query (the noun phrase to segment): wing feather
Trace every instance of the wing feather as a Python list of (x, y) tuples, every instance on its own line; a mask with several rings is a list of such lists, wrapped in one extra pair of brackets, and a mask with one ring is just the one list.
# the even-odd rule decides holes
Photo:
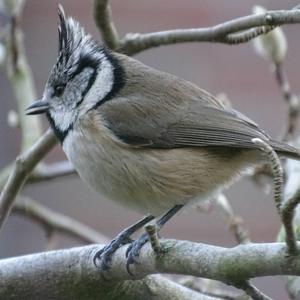
[[(191, 101), (188, 106), (184, 105), (170, 108), (170, 110), (165, 106), (158, 110), (147, 113), (148, 106), (142, 101), (138, 103), (128, 103), (128, 101), (118, 101), (118, 105), (114, 105), (114, 111), (113, 108), (107, 110), (105, 115), (110, 128), (118, 138), (129, 145), (136, 147), (165, 148), (192, 147), (219, 146), (230, 146), (238, 148), (257, 148), (257, 146), (250, 141), (254, 138), (260, 138), (267, 141), (270, 138), (253, 122), (234, 111), (214, 106), (210, 107), (198, 101)], [(139, 110), (143, 110), (142, 119), (140, 116)]]
[(279, 152), (299, 158), (299, 151), (288, 145), (271, 140), (267, 134), (259, 128), (257, 124), (239, 112), (225, 107), (213, 96), (195, 85), (172, 75), (152, 69), (133, 59), (118, 54), (118, 59), (125, 65), (126, 83), (122, 90), (118, 92), (118, 97), (106, 102), (98, 108), (101, 115), (105, 120), (112, 133), (128, 146), (142, 148), (167, 148), (190, 147), (225, 146), (240, 148), (257, 148), (258, 146), (250, 141), (254, 138), (259, 138), (271, 144)]

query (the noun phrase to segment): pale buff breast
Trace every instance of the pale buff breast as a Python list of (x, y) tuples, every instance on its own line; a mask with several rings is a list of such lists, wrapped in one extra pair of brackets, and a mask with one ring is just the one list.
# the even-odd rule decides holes
[[(227, 150), (223, 148), (194, 148), (168, 149), (146, 149), (132, 148), (120, 143), (104, 125), (99, 116), (91, 115), (89, 119), (80, 120), (75, 128), (67, 137), (63, 145), (63, 149), (83, 180), (106, 198), (119, 202), (124, 205), (135, 209), (145, 214), (160, 215), (176, 204), (184, 204), (194, 199), (203, 200), (211, 196), (222, 187), (228, 185), (240, 172), (243, 168), (248, 166), (256, 160), (256, 156), (240, 150)], [(245, 163), (246, 154), (248, 163)]]

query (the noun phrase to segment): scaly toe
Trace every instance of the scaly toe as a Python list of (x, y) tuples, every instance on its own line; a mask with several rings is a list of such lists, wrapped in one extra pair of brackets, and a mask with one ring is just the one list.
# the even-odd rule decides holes
[[(97, 252), (94, 257), (93, 260), (95, 266), (100, 268), (102, 271), (106, 271), (109, 269), (113, 254), (121, 247), (126, 244), (132, 242), (132, 241), (128, 236), (120, 235), (115, 238), (115, 239), (111, 241), (111, 243), (107, 245)], [(97, 261), (100, 261), (100, 264), (97, 263)]]
[(133, 264), (137, 264), (138, 262), (137, 260), (140, 254), (140, 252), (142, 248), (148, 241), (148, 236), (147, 234), (143, 234), (140, 238), (132, 242), (128, 247), (126, 251), (126, 255), (127, 259), (126, 266), (127, 272), (131, 275), (133, 275), (131, 271), (130, 270), (130, 266)]

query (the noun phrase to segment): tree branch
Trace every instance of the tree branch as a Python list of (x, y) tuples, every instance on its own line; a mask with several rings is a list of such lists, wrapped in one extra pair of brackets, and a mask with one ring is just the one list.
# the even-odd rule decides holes
[[(30, 184), (37, 183), (44, 181), (53, 180), (57, 179), (61, 177), (72, 175), (78, 175), (74, 168), (69, 161), (63, 161), (61, 162), (56, 162), (51, 164), (43, 163), (39, 164), (37, 168), (35, 168), (31, 174), (30, 174), (26, 183)], [(12, 170), (13, 164), (11, 164), (4, 168), (0, 173), (0, 190), (3, 188)]]
[(287, 200), (284, 204), (282, 208), (282, 221), (284, 225), (285, 231), (285, 238), (288, 248), (288, 253), (291, 255), (297, 255), (298, 253), (296, 236), (295, 235), (293, 226), (293, 222), (295, 214), (295, 210), (298, 205), (300, 202), (300, 190), (299, 187), (296, 193), (292, 198)]
[[(161, 240), (162, 247), (168, 251), (162, 255), (156, 257), (149, 243), (142, 248), (140, 259), (141, 264), (135, 264), (132, 269), (134, 276), (127, 274), (125, 254), (127, 246), (120, 248), (113, 257), (111, 268), (108, 272), (103, 272), (95, 267), (92, 259), (101, 246), (95, 245), (29, 255), (20, 257), (5, 259), (0, 261), (0, 299), (19, 299), (20, 295), (22, 299), (30, 299), (61, 298), (62, 294), (67, 299), (86, 299), (88, 294), (90, 299), (118, 299), (114, 293), (131, 293), (123, 290), (124, 286), (132, 292), (136, 285), (132, 280), (143, 279), (146, 275), (160, 273), (190, 275), (219, 280), (232, 285), (237, 285), (247, 279), (261, 276), (290, 275), (300, 275), (300, 262), (299, 257), (286, 257), (286, 243), (252, 244), (242, 245), (232, 248), (225, 248), (183, 241), (169, 240)], [(133, 299), (150, 299), (137, 297)], [(121, 299), (132, 299), (125, 296)]]
[(119, 37), (116, 29), (112, 20), (112, 14), (111, 9), (109, 4), (109, 0), (94, 0), (94, 7), (93, 11), (94, 17), (95, 22), (102, 35), (103, 39), (105, 43), (110, 49), (114, 50), (118, 48), (119, 44)]
[[(188, 42), (207, 42), (228, 43), (226, 39), (232, 34), (240, 33), (245, 30), (248, 36), (250, 29), (263, 26), (277, 26), (285, 24), (291, 24), (300, 23), (300, 11), (296, 9), (291, 10), (285, 10), (269, 11), (265, 13), (245, 16), (210, 27), (205, 28), (179, 29), (141, 34), (137, 33), (132, 34), (128, 34), (122, 39), (118, 50), (129, 55), (132, 55), (151, 48), (166, 45)], [(249, 38), (243, 40), (239, 34), (242, 43), (243, 42), (249, 41)], [(252, 38), (257, 37), (255, 33)]]
[(11, 210), (16, 197), (26, 180), (30, 173), (38, 163), (52, 148), (56, 144), (57, 140), (52, 131), (53, 130), (48, 129), (48, 131), (29, 149), (18, 157), (15, 162), (11, 173), (1, 193), (0, 198), (0, 230)]
[[(14, 8), (11, 17), (10, 32), (7, 43), (7, 69), (8, 77), (11, 83), (12, 88), (16, 98), (21, 131), (22, 135), (21, 152), (26, 150), (41, 136), (41, 123), (39, 117), (31, 118), (27, 118), (24, 113), (25, 109), (36, 99), (36, 94), (30, 66), (28, 64), (24, 49), (23, 34), (19, 25), (20, 21), (20, 15), (22, 12), (23, 5), (16, 10)], [(16, 2), (8, 4), (12, 7), (18, 7), (20, 2), (21, 1), (14, 1)]]
[(300, 201), (300, 190), (298, 189), (294, 196), (289, 199), (283, 204), (283, 172), (279, 158), (273, 148), (265, 142), (260, 139), (252, 139), (253, 142), (259, 145), (262, 149), (268, 156), (270, 160), (271, 164), (272, 171), (274, 179), (274, 198), (277, 209), (282, 221), (284, 227), (288, 253), (290, 255), (297, 255), (298, 252), (296, 239), (293, 228), (293, 221), (296, 208)]
[(230, 34), (224, 37), (223, 42), (224, 43), (231, 45), (242, 44), (240, 43), (245, 43), (261, 35), (265, 35), (266, 34), (274, 29), (274, 26), (262, 26), (264, 27), (251, 28), (251, 29), (236, 33)]
[(272, 299), (264, 294), (260, 291), (253, 285), (249, 282), (247, 281), (245, 281), (240, 284), (236, 286), (244, 290), (246, 294), (250, 296), (252, 299), (257, 300), (272, 300)]
[[(300, 162), (295, 160), (287, 160), (286, 164), (287, 180), (285, 187), (285, 200), (284, 204), (285, 206), (288, 199), (295, 199), (299, 198), (300, 184)], [(286, 288), (289, 294), (291, 299), (298, 299), (300, 294), (300, 277), (296, 276), (288, 276), (284, 278), (286, 284)], [(298, 241), (300, 238), (300, 209), (298, 208), (292, 212), (296, 214), (293, 219), (293, 228), (291, 228), (292, 233)], [(286, 236), (284, 231), (282, 227), (278, 235), (278, 241), (286, 241)], [(293, 146), (298, 147), (300, 146), (300, 141), (298, 138), (298, 141), (293, 143)]]
[(274, 201), (279, 215), (281, 216), (281, 212), (283, 199), (283, 171), (280, 160), (278, 156), (272, 147), (266, 142), (258, 138), (255, 138), (251, 141), (256, 144), (257, 144), (266, 155), (270, 161), (271, 169), (273, 177), (274, 189)]
[(28, 198), (22, 197), (22, 201), (15, 203), (13, 208), (12, 213), (26, 217), (41, 225), (45, 229), (47, 234), (57, 232), (77, 239), (86, 243), (106, 243), (109, 239), (99, 233), (95, 230), (67, 216), (60, 213), (54, 211), (46, 207), (39, 203)]
[(229, 202), (224, 194), (220, 194), (217, 198), (214, 203), (219, 209), (221, 213), (229, 224), (229, 228), (232, 232), (234, 235), (236, 240), (239, 244), (243, 244), (250, 243), (251, 241), (248, 230), (246, 230), (243, 226), (243, 222), (242, 218), (236, 215), (235, 214)]
[(42, 164), (36, 169), (34, 171), (30, 176), (28, 179), (28, 183), (37, 183), (42, 181), (46, 181), (70, 175), (76, 175), (77, 173), (74, 168), (69, 161), (61, 161), (63, 162), (58, 162), (50, 164)]
[(275, 64), (275, 74), (276, 80), (281, 91), (283, 97), (286, 103), (288, 111), (288, 117), (286, 129), (285, 129), (282, 140), (287, 140), (285, 141), (291, 140), (294, 136), (296, 128), (298, 122), (298, 118), (300, 113), (300, 103), (299, 99), (296, 95), (292, 93), (289, 82), (287, 76), (282, 67), (282, 64)]

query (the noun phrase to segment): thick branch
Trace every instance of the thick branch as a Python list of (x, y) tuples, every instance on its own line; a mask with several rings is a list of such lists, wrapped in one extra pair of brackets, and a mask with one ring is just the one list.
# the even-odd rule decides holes
[(86, 247), (55, 251), (8, 259), (0, 261), (0, 298), (9, 300), (16, 299), (74, 299), (110, 299), (153, 299), (164, 300), (179, 299), (186, 300), (190, 299), (203, 300), (212, 300), (216, 298), (202, 295), (187, 288), (181, 286), (159, 275), (149, 276), (142, 280), (130, 281), (134, 278), (127, 274), (125, 277), (130, 280), (124, 281), (111, 281), (104, 277), (102, 273), (93, 265), (92, 258), (99, 246), (94, 245)]
[(38, 163), (53, 147), (57, 141), (52, 131), (49, 129), (30, 149), (28, 149), (25, 153), (20, 155), (16, 160), (14, 166), (8, 179), (1, 193), (0, 198), (0, 229), (10, 212), (13, 205), (15, 199), (26, 180), (28, 176), (33, 169)]
[(119, 39), (117, 31), (112, 20), (112, 14), (111, 9), (109, 4), (109, 0), (94, 0), (94, 10), (93, 8), (95, 22), (102, 35), (103, 39), (105, 43), (109, 48), (114, 50), (114, 49), (118, 48), (119, 44)]
[(27, 198), (22, 197), (22, 201), (16, 203), (13, 208), (13, 213), (19, 215), (27, 217), (31, 219), (42, 226), (48, 233), (53, 232), (61, 233), (70, 237), (75, 238), (86, 243), (105, 243), (109, 240), (106, 237), (89, 227), (67, 216), (60, 213), (54, 211), (48, 208), (37, 202)]
[(299, 257), (286, 257), (286, 243), (254, 244), (240, 245), (234, 248), (225, 248), (183, 241), (169, 240), (161, 240), (162, 247), (168, 251), (158, 257), (154, 254), (149, 244), (145, 245), (141, 251), (140, 262), (132, 267), (133, 277), (127, 273), (125, 254), (127, 246), (122, 247), (114, 255), (110, 271), (103, 273), (93, 265), (93, 258), (100, 245), (95, 245), (65, 250), (61, 250), (7, 259), (0, 261), (0, 299), (17, 299), (8, 297), (12, 295), (22, 295), (22, 299), (33, 299), (56, 298), (60, 295), (64, 295), (65, 299), (85, 299), (88, 294), (91, 299), (111, 296), (110, 300), (118, 297), (113, 297), (115, 292), (120, 292), (128, 280), (141, 279), (150, 274), (161, 273), (169, 273), (195, 276), (219, 280), (229, 284), (237, 285), (242, 283), (249, 278), (264, 276), (287, 275), (300, 275), (300, 262)]
[[(294, 10), (287, 10), (269, 11), (263, 14), (249, 15), (222, 23), (211, 27), (203, 28), (183, 29), (179, 29), (157, 32), (142, 34), (137, 33), (129, 34), (121, 41), (121, 45), (119, 51), (127, 54), (132, 55), (151, 48), (166, 45), (188, 42), (209, 42), (228, 43), (227, 38), (232, 34), (244, 31), (261, 26), (274, 26), (288, 24), (300, 23), (300, 10)], [(250, 40), (248, 38), (244, 40), (242, 38), (241, 42)], [(252, 36), (256, 37), (257, 35)]]

